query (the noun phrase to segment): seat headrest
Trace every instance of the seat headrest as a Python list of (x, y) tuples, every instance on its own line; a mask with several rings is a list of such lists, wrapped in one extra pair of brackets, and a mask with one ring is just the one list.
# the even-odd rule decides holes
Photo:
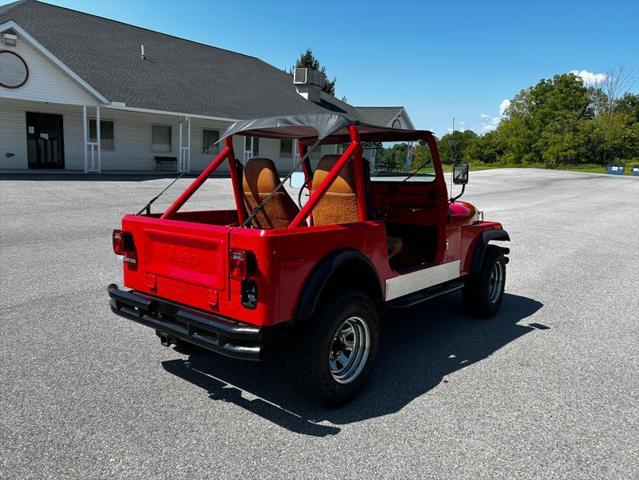
[(244, 180), (251, 192), (262, 193), (271, 193), (280, 182), (279, 176), (274, 163), (271, 159), (265, 158), (253, 158), (247, 162), (243, 170), (244, 176)]
[[(355, 193), (355, 178), (352, 158), (341, 170), (337, 177), (331, 186), (329, 191), (336, 193)], [(323, 156), (320, 160), (314, 174), (313, 181), (313, 188), (316, 188), (319, 183), (324, 180), (328, 173), (336, 163), (340, 156), (335, 154), (329, 154)]]

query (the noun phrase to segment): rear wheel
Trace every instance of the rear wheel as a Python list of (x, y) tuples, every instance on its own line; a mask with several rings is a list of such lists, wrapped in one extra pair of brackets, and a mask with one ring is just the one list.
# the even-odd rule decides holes
[(314, 402), (330, 406), (334, 406), (344, 403), (352, 398), (363, 384), (371, 371), (377, 351), (379, 336), (379, 323), (375, 305), (367, 296), (359, 292), (349, 292), (340, 295), (299, 329), (289, 352), (288, 367), (290, 380), (299, 393)]
[(488, 245), (484, 257), (481, 269), (478, 273), (471, 276), (467, 281), (463, 291), (463, 300), (466, 311), (471, 314), (480, 317), (486, 318), (494, 316), (502, 303), (506, 278), (506, 265), (507, 261), (503, 253), (502, 249), (494, 245)]

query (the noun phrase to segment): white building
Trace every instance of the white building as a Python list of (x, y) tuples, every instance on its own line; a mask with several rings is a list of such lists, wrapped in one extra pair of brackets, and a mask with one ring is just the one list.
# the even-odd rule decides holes
[[(235, 120), (286, 114), (336, 112), (371, 123), (408, 128), (414, 127), (403, 107), (354, 107), (320, 91), (320, 87), (312, 83), (294, 85), (291, 75), (256, 58), (99, 17), (31, 0), (22, 0), (0, 8), (0, 171), (55, 170), (92, 173), (109, 172), (148, 172), (160, 169), (194, 172), (202, 170), (217, 152), (216, 141), (227, 126)], [(283, 172), (293, 165), (295, 147), (291, 142), (248, 138), (245, 142), (236, 141), (235, 155), (242, 161), (258, 155), (274, 159)]]

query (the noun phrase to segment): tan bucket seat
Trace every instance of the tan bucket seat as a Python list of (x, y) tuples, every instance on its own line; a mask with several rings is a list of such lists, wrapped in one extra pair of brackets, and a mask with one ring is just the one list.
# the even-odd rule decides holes
[[(247, 210), (249, 214), (273, 191), (281, 181), (273, 161), (267, 158), (255, 158), (248, 161), (243, 170), (243, 189)], [(283, 187), (274, 196), (256, 216), (251, 222), (254, 227), (267, 229), (280, 228), (285, 228), (299, 212), (299, 208)]]

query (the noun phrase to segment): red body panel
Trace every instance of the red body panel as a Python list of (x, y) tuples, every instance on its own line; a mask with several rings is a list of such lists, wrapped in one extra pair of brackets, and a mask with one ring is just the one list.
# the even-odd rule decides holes
[[(303, 290), (314, 268), (321, 260), (334, 251), (346, 248), (357, 250), (366, 256), (376, 268), (383, 293), (385, 286), (385, 280), (399, 275), (389, 267), (386, 245), (386, 229), (384, 223), (369, 221), (351, 224), (272, 230), (263, 230), (194, 223), (129, 215), (123, 218), (122, 229), (132, 233), (138, 253), (137, 265), (124, 263), (124, 284), (131, 289), (260, 326), (271, 325), (290, 320), (293, 316)], [(461, 273), (468, 273), (474, 245), (481, 231), (499, 225), (492, 222), (472, 223), (472, 206), (466, 206), (465, 210), (454, 208), (458, 214), (445, 230), (448, 246), (443, 262), (462, 259)], [(252, 278), (257, 284), (259, 299), (256, 309), (247, 309), (241, 305), (241, 282), (228, 278), (228, 251), (231, 247), (253, 252), (256, 262), (256, 268)], [(218, 212), (229, 218), (235, 212)]]
[[(502, 227), (495, 222), (478, 222), (476, 209), (469, 203), (459, 202), (450, 203), (434, 139), (430, 133), (424, 137), (431, 147), (436, 176), (432, 182), (371, 182), (368, 196), (365, 188), (363, 166), (357, 131), (353, 125), (350, 132), (352, 142), (340, 159), (341, 166), (352, 159), (355, 163), (359, 223), (318, 226), (306, 221), (312, 213), (312, 209), (337, 175), (333, 171), (318, 189), (312, 193), (306, 205), (287, 228), (266, 230), (239, 226), (247, 217), (242, 198), (239, 172), (235, 166), (231, 140), (227, 139), (225, 148), (211, 164), (162, 215), (126, 215), (122, 221), (122, 230), (133, 237), (136, 257), (135, 262), (124, 262), (124, 285), (133, 290), (258, 326), (270, 326), (290, 320), (294, 315), (304, 288), (318, 263), (332, 253), (344, 249), (356, 250), (368, 258), (376, 270), (381, 291), (385, 292), (386, 280), (400, 275), (390, 266), (387, 248), (387, 235), (393, 235), (393, 230), (412, 229), (412, 244), (408, 250), (430, 249), (431, 258), (421, 258), (415, 269), (460, 260), (460, 276), (468, 273), (474, 248), (482, 230)], [(180, 208), (223, 160), (229, 160), (232, 182), (237, 209), (232, 211), (178, 212)], [(257, 305), (251, 309), (242, 305), (242, 279), (231, 278), (229, 271), (229, 252), (232, 248), (249, 252), (252, 259), (250, 278), (257, 287)], [(365, 220), (371, 210), (379, 220)], [(307, 178), (310, 174), (307, 161), (304, 165)]]

